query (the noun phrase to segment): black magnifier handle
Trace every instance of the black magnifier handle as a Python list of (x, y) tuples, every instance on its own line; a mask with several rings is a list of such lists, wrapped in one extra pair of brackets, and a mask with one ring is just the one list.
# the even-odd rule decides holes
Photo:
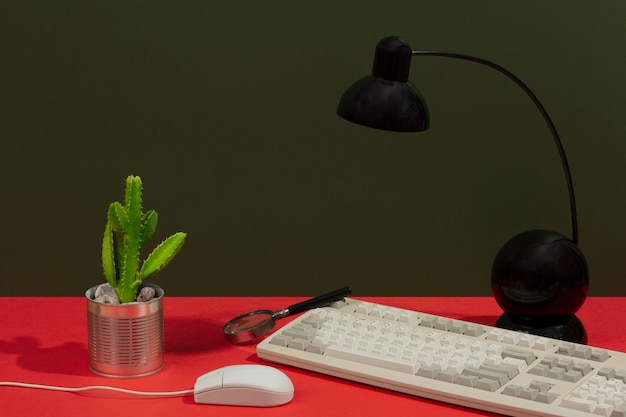
[(282, 317), (295, 314), (324, 305), (331, 303), (331, 302), (339, 300), (348, 295), (352, 293), (351, 287), (345, 287), (340, 289), (336, 290), (290, 306), (283, 310), (287, 314), (280, 316)]

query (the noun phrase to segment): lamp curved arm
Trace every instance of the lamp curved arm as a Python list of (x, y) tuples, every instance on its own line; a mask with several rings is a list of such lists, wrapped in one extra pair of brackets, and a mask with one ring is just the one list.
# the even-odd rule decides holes
[(521, 88), (532, 101), (538, 109), (548, 126), (553, 138), (559, 154), (566, 179), (569, 196), (570, 204), (572, 227), (572, 239), (575, 244), (578, 244), (578, 233), (576, 204), (573, 183), (565, 151), (556, 128), (549, 115), (542, 104), (532, 90), (516, 76), (508, 70), (501, 66), (485, 59), (469, 55), (463, 54), (439, 51), (425, 51), (417, 50), (412, 52), (413, 56), (435, 56), (459, 59), (474, 62), (494, 69), (506, 76)]

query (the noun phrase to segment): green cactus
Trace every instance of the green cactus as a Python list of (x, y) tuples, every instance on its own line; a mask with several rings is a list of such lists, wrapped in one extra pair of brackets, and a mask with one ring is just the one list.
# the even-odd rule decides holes
[(107, 218), (102, 246), (102, 261), (103, 271), (107, 281), (115, 290), (122, 304), (135, 301), (137, 293), (142, 281), (162, 270), (173, 259), (183, 246), (186, 236), (184, 232), (175, 233), (166, 239), (155, 248), (142, 263), (140, 259), (140, 251), (143, 245), (151, 238), (155, 231), (158, 218), (157, 212), (153, 210), (143, 213), (142, 200), (142, 182), (139, 176), (130, 176), (126, 180), (125, 201), (124, 205), (118, 202), (111, 203), (108, 209)]

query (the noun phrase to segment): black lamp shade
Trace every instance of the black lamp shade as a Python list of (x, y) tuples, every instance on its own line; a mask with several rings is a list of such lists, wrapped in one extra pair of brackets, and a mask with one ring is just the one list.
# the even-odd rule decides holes
[(338, 105), (337, 114), (348, 121), (369, 127), (385, 130), (404, 132), (414, 132), (427, 130), (429, 126), (429, 114), (427, 106), (421, 94), (415, 86), (408, 82), (408, 76), (412, 51), (409, 45), (401, 39), (396, 37), (388, 37), (379, 42), (376, 49), (372, 74), (361, 79), (351, 85), (342, 97)]

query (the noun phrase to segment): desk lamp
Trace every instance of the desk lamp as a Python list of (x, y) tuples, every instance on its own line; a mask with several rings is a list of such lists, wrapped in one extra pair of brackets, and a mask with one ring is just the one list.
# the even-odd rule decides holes
[(566, 179), (569, 195), (572, 225), (572, 239), (554, 231), (544, 230), (532, 230), (519, 233), (506, 242), (496, 255), (492, 266), (491, 283), (493, 296), (504, 312), (497, 321), (496, 326), (585, 344), (587, 339), (583, 325), (575, 315), (586, 299), (589, 280), (587, 263), (577, 244), (578, 239), (576, 207), (572, 180), (563, 146), (556, 129), (545, 109), (532, 91), (516, 76), (499, 65), (481, 58), (462, 54), (437, 51), (413, 51), (405, 41), (397, 37), (387, 37), (379, 42), (376, 48), (372, 74), (362, 78), (350, 86), (339, 102), (337, 114), (348, 121), (378, 129), (401, 132), (417, 132), (427, 130), (429, 126), (429, 113), (428, 108), (419, 90), (408, 81), (411, 56), (436, 56), (466, 60), (492, 68), (503, 74), (518, 85), (534, 103), (548, 126), (558, 150)]

